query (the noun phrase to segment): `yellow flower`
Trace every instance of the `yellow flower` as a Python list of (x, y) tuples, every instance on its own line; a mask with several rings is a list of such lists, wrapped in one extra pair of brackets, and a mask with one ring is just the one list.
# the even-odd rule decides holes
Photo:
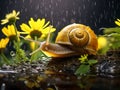
[[(24, 79), (24, 77), (19, 79), (19, 80), (24, 81), (25, 85), (30, 88), (36, 87), (40, 87), (39, 83), (43, 81), (44, 79), (44, 78), (40, 76), (36, 76), (31, 78), (29, 77), (25, 77)], [(33, 78), (34, 78), (34, 79), (33, 80)]]
[(50, 32), (48, 31), (53, 32), (57, 29), (53, 28), (52, 28), (48, 26), (50, 22), (49, 21), (46, 23), (45, 24), (45, 19), (44, 18), (42, 19), (37, 19), (37, 21), (34, 21), (34, 19), (32, 17), (29, 22), (29, 25), (28, 25), (24, 23), (21, 25), (20, 24), (21, 29), (25, 32), (21, 32), (21, 34), (27, 34), (26, 38), (30, 38), (35, 39), (35, 37), (42, 39), (44, 39), (47, 35), (47, 34)]
[[(16, 40), (16, 36), (15, 27), (12, 25), (8, 25), (8, 27), (3, 27), (2, 31), (4, 34), (5, 35), (9, 38), (11, 39), (9, 40)], [(17, 33), (19, 34), (18, 30)]]
[(9, 39), (10, 38), (5, 38), (4, 40), (3, 37), (0, 41), (0, 53), (3, 52), (3, 51), (6, 47), (7, 43), (8, 45)]
[(84, 54), (86, 55), (81, 55), (81, 58), (78, 59), (82, 62), (80, 63), (84, 63), (87, 59), (88, 61), (88, 54)]
[(99, 37), (98, 38), (98, 50), (99, 50), (107, 46), (107, 39), (105, 37), (101, 36)]
[(19, 20), (18, 14), (19, 16), (20, 12), (15, 12), (17, 11), (13, 10), (12, 13), (7, 14), (5, 17), (5, 19), (1, 20), (1, 24), (12, 23), (14, 23), (18, 18)]
[(120, 26), (120, 19), (117, 19), (117, 21), (115, 21), (115, 24), (119, 26)]

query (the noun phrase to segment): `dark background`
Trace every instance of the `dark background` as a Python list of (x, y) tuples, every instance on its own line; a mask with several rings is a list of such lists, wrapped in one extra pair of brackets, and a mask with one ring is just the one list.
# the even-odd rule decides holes
[[(19, 25), (24, 22), (24, 23), (28, 23), (28, 20), (32, 17), (36, 19), (39, 18), (45, 18), (50, 21), (52, 25), (57, 28), (57, 32), (58, 31), (67, 25), (74, 22), (83, 24), (88, 25), (94, 30), (96, 34), (100, 34), (100, 32), (99, 28), (106, 27), (115, 27), (114, 20), (117, 20), (115, 19), (120, 18), (120, 0), (0, 0), (0, 20), (5, 18), (5, 14), (11, 12), (14, 8), (16, 11), (20, 11), (20, 17), (21, 19), (16, 23)], [(2, 29), (3, 26), (0, 25), (0, 29)], [(0, 31), (0, 35), (2, 35), (1, 33)]]

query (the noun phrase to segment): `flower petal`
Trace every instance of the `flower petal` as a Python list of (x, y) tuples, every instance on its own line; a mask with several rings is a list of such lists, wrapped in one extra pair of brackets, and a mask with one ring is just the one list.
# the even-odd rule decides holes
[(31, 29), (27, 24), (23, 23), (24, 24), (20, 25), (21, 29), (25, 32), (31, 32)]
[(13, 9), (12, 13), (15, 17), (16, 15), (16, 11), (14, 10)]
[(35, 27), (36, 25), (36, 30), (40, 30), (41, 28), (41, 23), (40, 19), (38, 19), (35, 24), (36, 24)]
[[(18, 16), (20, 12), (15, 12), (17, 11), (13, 10), (12, 13), (10, 13), (6, 14), (5, 19), (0, 21), (2, 21), (1, 25), (2, 24), (5, 24), (9, 22), (11, 22), (11, 19), (10, 21), (11, 18), (15, 20), (14, 21), (15, 21), (20, 18), (16, 16)], [(12, 22), (13, 24), (13, 20)]]
[(7, 43), (8, 45), (9, 39), (10, 38), (5, 38), (4, 40), (3, 37), (0, 41), (0, 49), (3, 48), (1, 49), (6, 48)]
[(9, 39), (10, 38), (4, 38), (6, 39), (2, 39), (1, 42), (1, 48), (6, 48), (7, 43), (8, 45)]
[(45, 34), (50, 32), (50, 33), (55, 31), (56, 29), (49, 26), (50, 27), (46, 27), (46, 28), (42, 30), (42, 33), (46, 33)]
[(2, 30), (2, 31), (4, 34), (4, 35), (8, 36), (9, 34), (9, 33), (6, 27), (5, 26)]
[(9, 26), (8, 25), (8, 30), (10, 30), (9, 33), (10, 31), (10, 35), (16, 35), (15, 29), (13, 25)]
[(20, 13), (19, 10), (16, 14), (17, 17)]
[(43, 28), (43, 27), (45, 23), (45, 19), (43, 18), (44, 19), (40, 20), (39, 24), (40, 22), (40, 26), (38, 27), (42, 28)]
[(29, 22), (30, 27), (33, 29), (35, 29), (35, 22), (32, 17)]
[(24, 37), (30, 39), (31, 37), (32, 36), (28, 35)]
[(115, 24), (119, 26), (120, 26), (120, 20), (118, 18), (116, 22), (115, 20)]
[(49, 20), (43, 27), (44, 28), (48, 26), (50, 22)]
[(2, 25), (7, 23), (10, 22), (6, 19), (2, 19), (4, 20), (1, 20), (1, 23)]

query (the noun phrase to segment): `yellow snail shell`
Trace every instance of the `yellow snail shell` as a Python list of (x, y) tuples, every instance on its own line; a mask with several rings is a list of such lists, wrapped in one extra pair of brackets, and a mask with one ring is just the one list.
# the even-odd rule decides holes
[(95, 55), (97, 51), (98, 42), (97, 41), (97, 37), (93, 30), (88, 26), (86, 26), (82, 24), (77, 24), (73, 23), (75, 24), (71, 24), (63, 28), (58, 34), (56, 38), (56, 39), (55, 43), (63, 45), (65, 45), (70, 48), (74, 51), (75, 51), (79, 54), (91, 54)]

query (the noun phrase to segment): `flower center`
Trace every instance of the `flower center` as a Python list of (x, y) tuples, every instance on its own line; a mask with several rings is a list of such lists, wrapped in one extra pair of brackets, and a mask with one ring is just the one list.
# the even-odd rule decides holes
[(16, 35), (12, 35), (8, 37), (10, 38), (8, 39), (13, 40), (17, 40), (17, 39)]
[(11, 17), (10, 19), (9, 17), (9, 23), (12, 24), (16, 22), (16, 21), (15, 17)]
[(31, 38), (35, 39), (35, 37), (40, 38), (42, 34), (41, 32), (37, 30), (34, 30), (31, 32), (30, 33)]

